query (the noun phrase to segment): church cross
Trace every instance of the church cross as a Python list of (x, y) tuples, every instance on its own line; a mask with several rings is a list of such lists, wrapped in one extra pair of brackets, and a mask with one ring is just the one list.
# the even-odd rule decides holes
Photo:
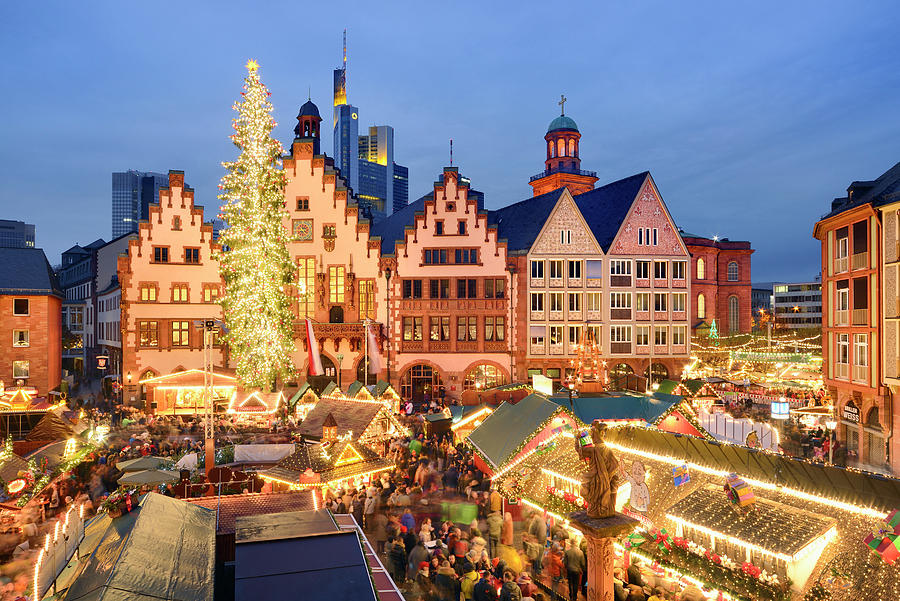
[(561, 116), (564, 116), (564, 105), (567, 100), (567, 98), (563, 95), (561, 95), (561, 99), (558, 103), (561, 107)]

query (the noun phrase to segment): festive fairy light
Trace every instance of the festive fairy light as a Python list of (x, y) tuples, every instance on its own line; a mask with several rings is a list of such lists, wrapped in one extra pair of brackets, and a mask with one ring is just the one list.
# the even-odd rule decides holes
[[(808, 493), (798, 490), (778, 485), (774, 483), (743, 477), (744, 481), (753, 486), (766, 490), (777, 492), (800, 499), (825, 505), (857, 514), (878, 519), (883, 519), (887, 517), (886, 513), (870, 507), (865, 507)], [(728, 475), (728, 471), (715, 469), (669, 456), (660, 455), (655, 453), (633, 449), (616, 443), (606, 442), (605, 444), (610, 448), (672, 465), (687, 465), (691, 469), (713, 476), (724, 477)]]
[[(667, 572), (675, 576), (680, 580), (685, 580), (704, 590), (712, 590), (713, 595), (721, 594), (724, 600), (730, 600), (735, 598), (723, 591), (705, 583), (699, 580), (694, 577), (669, 567), (663, 567)], [(655, 560), (634, 550), (629, 550), (630, 555), (649, 564), (655, 563)], [(616, 542), (613, 547), (618, 551), (624, 554), (625, 548), (620, 543)]]
[(483, 407), (481, 410), (477, 411), (461, 420), (455, 424), (451, 425), (451, 430), (456, 431), (457, 429), (475, 421), (479, 419), (483, 416), (489, 415), (494, 411), (489, 407)]
[(234, 360), (239, 381), (247, 388), (268, 389), (277, 378), (290, 379), (295, 375), (291, 357), (294, 351), (292, 301), (286, 289), (289, 282), (293, 282), (296, 269), (287, 248), (290, 237), (283, 224), (285, 218), (284, 193), (287, 180), (281, 161), (283, 146), (270, 135), (275, 126), (268, 89), (260, 82), (258, 63), (249, 60), (242, 98), (233, 107), (239, 115), (233, 119), (232, 142), (241, 150), (237, 161), (223, 163), (227, 171), (220, 184), (223, 217), (227, 227), (220, 232), (219, 242), (225, 250), (216, 254), (226, 287), (224, 296), (219, 299), (228, 330), (224, 336)]
[(582, 483), (580, 480), (563, 475), (551, 470), (542, 467), (541, 472), (549, 476), (554, 477), (568, 483), (579, 487)]

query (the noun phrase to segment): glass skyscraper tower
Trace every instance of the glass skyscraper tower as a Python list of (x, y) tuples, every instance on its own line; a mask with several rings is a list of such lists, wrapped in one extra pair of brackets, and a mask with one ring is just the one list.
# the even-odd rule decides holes
[(131, 232), (138, 232), (138, 221), (149, 218), (149, 204), (158, 202), (159, 196), (159, 188), (168, 186), (168, 175), (154, 172), (141, 172), (133, 170), (112, 173), (112, 239)]

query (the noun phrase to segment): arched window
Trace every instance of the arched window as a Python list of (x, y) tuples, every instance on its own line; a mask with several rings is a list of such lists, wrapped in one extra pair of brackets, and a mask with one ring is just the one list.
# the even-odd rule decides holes
[(576, 156), (575, 149), (575, 140), (573, 139), (569, 139), (568, 142), (568, 156), (572, 157)]
[(662, 364), (655, 361), (652, 365), (652, 374), (650, 365), (644, 371), (644, 377), (651, 379), (651, 384), (658, 383), (668, 378), (669, 374), (668, 369)]
[(696, 266), (696, 270), (697, 274), (696, 276), (699, 281), (705, 279), (705, 262), (703, 258), (698, 258)]
[(566, 156), (565, 147), (565, 140), (561, 139), (560, 138), (557, 142), (558, 149), (557, 152), (558, 156), (561, 157)]
[(706, 316), (706, 310), (705, 295), (701, 293), (702, 294), (698, 294), (697, 301), (697, 315), (698, 319), (704, 319)]
[(502, 370), (495, 366), (488, 364), (479, 364), (472, 368), (466, 375), (464, 383), (464, 390), (475, 389), (479, 389), (483, 390), (500, 386), (506, 383), (506, 379)]
[(444, 386), (439, 372), (426, 364), (414, 364), (400, 377), (400, 393), (402, 398), (411, 399), (417, 403), (427, 402), (432, 398), (444, 398)]
[(729, 334), (735, 334), (739, 333), (740, 327), (740, 313), (739, 300), (737, 296), (730, 296), (728, 302), (728, 314)]
[(552, 141), (548, 141), (548, 145), (547, 154), (548, 158), (554, 158), (555, 156), (555, 147), (553, 142)]
[(321, 361), (324, 373), (321, 375), (312, 376), (307, 372), (307, 381), (318, 396), (331, 382), (336, 382), (337, 378), (337, 369), (333, 361), (325, 354), (321, 354)]
[(737, 262), (733, 261), (728, 263), (727, 268), (727, 280), (733, 282), (739, 281), (739, 267)]
[(631, 366), (625, 363), (620, 363), (616, 365), (610, 371), (610, 377), (616, 377), (626, 375), (630, 375), (634, 373), (634, 372)]

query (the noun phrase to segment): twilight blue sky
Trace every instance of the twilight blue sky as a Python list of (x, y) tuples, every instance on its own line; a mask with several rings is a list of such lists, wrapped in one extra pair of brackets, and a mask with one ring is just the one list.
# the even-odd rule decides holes
[[(0, 104), (0, 217), (35, 222), (38, 242), (55, 264), (65, 247), (110, 236), (110, 172), (129, 169), (154, 170), (182, 169), (211, 217), (222, 162), (236, 154), (227, 137), (247, 58), (256, 58), (275, 105), (278, 137), (286, 144), (309, 87), (327, 122), (331, 116), (331, 71), (340, 61), (341, 29), (349, 29), (350, 65), (349, 100), (360, 108), (360, 125), (394, 125), (396, 160), (410, 167), (410, 198), (426, 193), (448, 158), (448, 140), (453, 137), (455, 163), (486, 196), (486, 206), (493, 209), (529, 196), (528, 176), (543, 170), (545, 126), (557, 115), (559, 94), (569, 97), (566, 110), (582, 131), (582, 168), (596, 170), (603, 184), (649, 168), (679, 226), (693, 233), (753, 241), (753, 281), (812, 278), (819, 272), (819, 248), (811, 236), (813, 223), (853, 179), (873, 179), (900, 159), (900, 42), (900, 6), (894, 1), (838, 2), (624, 2), (295, 2), (4, 2), (0, 10), (0, 51), (7, 69)], [(331, 155), (330, 134), (322, 146)]]

